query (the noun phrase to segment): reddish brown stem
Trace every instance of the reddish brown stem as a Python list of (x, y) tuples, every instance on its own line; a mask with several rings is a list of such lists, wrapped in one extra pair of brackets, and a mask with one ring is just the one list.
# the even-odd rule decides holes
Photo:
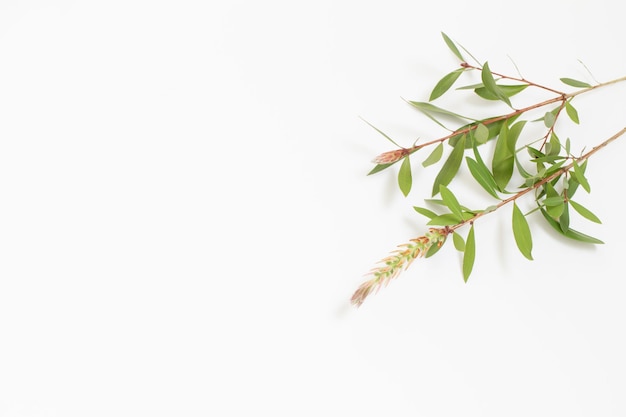
[[(492, 210), (479, 212), (472, 217), (448, 228), (447, 230), (451, 232), (469, 223), (472, 223), (481, 217), (498, 209), (511, 202), (551, 181), (569, 171), (574, 167), (574, 162), (560, 169), (546, 178), (544, 178), (531, 186), (504, 200), (497, 204)], [(626, 127), (615, 134), (588, 152), (576, 159), (576, 163), (583, 162), (586, 160), (598, 151), (606, 146), (626, 133)]]

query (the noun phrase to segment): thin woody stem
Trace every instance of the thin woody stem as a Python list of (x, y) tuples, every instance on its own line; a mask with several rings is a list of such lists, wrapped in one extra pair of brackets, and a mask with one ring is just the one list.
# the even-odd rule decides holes
[[(554, 89), (532, 82), (524, 78), (513, 77), (491, 71), (492, 74), (502, 78), (522, 82), (535, 87), (539, 88), (561, 95), (565, 94), (564, 93)], [(461, 67), (478, 70), (482, 70), (482, 68), (474, 66), (465, 62), (461, 63)]]
[(626, 81), (626, 76), (624, 76), (619, 78), (602, 83), (597, 84), (590, 87), (585, 88), (572, 93), (566, 94), (565, 97), (567, 99), (575, 97), (579, 95), (590, 91), (598, 88), (614, 84), (624, 81)]
[[(485, 126), (520, 115), (531, 110), (555, 103), (564, 102), (569, 99), (596, 89), (624, 81), (626, 81), (626, 76), (624, 76), (619, 78), (582, 89), (572, 93), (565, 94), (554, 90), (550, 90), (557, 92), (559, 96), (516, 110), (508, 114), (491, 118), (480, 122)], [(424, 147), (443, 142), (455, 136), (465, 134), (476, 129), (477, 124), (458, 130), (438, 139), (437, 139), (407, 148), (408, 153), (414, 152)], [(532, 83), (532, 85), (540, 86), (540, 85)]]
[[(485, 126), (520, 115), (521, 114), (534, 109), (565, 100), (565, 95), (557, 97), (514, 111), (508, 114), (487, 119), (481, 122)], [(441, 138), (408, 148), (409, 152), (413, 152), (424, 147), (434, 144), (446, 141), (452, 137), (465, 134), (477, 128), (477, 124), (463, 128)]]
[[(448, 230), (453, 231), (463, 226), (468, 223), (472, 223), (482, 216), (495, 211), (503, 206), (540, 187), (546, 183), (551, 181), (569, 171), (574, 167), (574, 162), (560, 169), (551, 175), (543, 179), (532, 186), (525, 189), (495, 205), (493, 209), (488, 211), (483, 211), (470, 218), (448, 228)], [(577, 159), (576, 162), (583, 162), (586, 160), (598, 151), (606, 146), (626, 133), (626, 127), (621, 130)]]

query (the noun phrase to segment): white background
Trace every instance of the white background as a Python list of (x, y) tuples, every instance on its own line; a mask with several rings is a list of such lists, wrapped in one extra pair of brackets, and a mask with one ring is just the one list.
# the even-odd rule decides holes
[[(620, 198), (625, 137), (592, 158), (588, 171), (593, 194), (578, 199), (603, 219), (602, 225), (578, 221), (572, 225), (607, 242), (597, 248), (558, 239), (537, 215), (528, 218), (534, 231), (534, 262), (521, 257), (511, 236), (509, 207), (476, 223), (477, 261), (469, 283), (462, 282), (460, 256), (450, 244), (432, 259), (415, 261), (411, 268), (356, 310), (348, 301), (366, 272), (397, 245), (426, 231), (425, 221), (411, 209), (428, 197), (434, 170), (419, 165), (427, 154), (416, 154), (414, 191), (405, 199), (396, 188), (395, 169), (367, 177), (374, 155), (394, 148), (359, 118), (365, 118), (404, 145), (441, 136), (443, 130), (409, 107), (402, 98), (426, 101), (434, 82), (458, 65), (439, 34), (445, 32), (497, 71), (515, 75), (512, 59), (528, 79), (572, 92), (557, 80), (565, 76), (594, 83), (580, 59), (600, 82), (626, 75), (623, 15), (610, 1), (530, 1), (506, 4), (499, 1), (223, 1), (0, 1), (0, 416), (507, 416), (626, 416), (626, 385), (623, 216)], [(577, 98), (581, 126), (559, 125), (558, 133), (579, 150), (604, 140), (625, 125), (623, 84)], [(473, 183), (462, 180), (449, 185), (464, 202), (472, 200)], [(476, 112), (465, 95), (450, 101), (460, 113)]]

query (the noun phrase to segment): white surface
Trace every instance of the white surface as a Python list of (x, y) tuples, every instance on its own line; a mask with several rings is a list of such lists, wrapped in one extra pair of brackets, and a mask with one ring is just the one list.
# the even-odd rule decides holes
[[(387, 2), (328, 1), (306, 2), (106, 1), (2, 1), (0, 8), (0, 416), (431, 416), (622, 416), (626, 414), (624, 317), (623, 224), (619, 200), (621, 156), (626, 150), (626, 137), (593, 158), (588, 171), (593, 193), (585, 202), (605, 223), (578, 227), (607, 243), (595, 248), (560, 241), (534, 217), (534, 263), (520, 256), (508, 231), (510, 210), (477, 223), (477, 264), (468, 285), (462, 282), (459, 257), (450, 244), (433, 258), (419, 262), (357, 310), (347, 303), (365, 273), (394, 247), (425, 231), (424, 220), (411, 210), (426, 194), (399, 195), (391, 171), (367, 178), (371, 157), (390, 148), (387, 142), (358, 118), (363, 117), (405, 144), (441, 133), (436, 126), (406, 106), (401, 98), (425, 100), (435, 82), (457, 64), (439, 36), (442, 30), (499, 71), (513, 73), (509, 55), (530, 80), (559, 87), (559, 76), (590, 80), (579, 59), (603, 82), (626, 73), (625, 29), (620, 11), (606, 1), (532, 1), (506, 6), (497, 1)], [(577, 144), (592, 146), (625, 126), (623, 99), (626, 85), (580, 97), (577, 107), (583, 124), (568, 133)], [(416, 187), (430, 190), (429, 174), (415, 165)]]

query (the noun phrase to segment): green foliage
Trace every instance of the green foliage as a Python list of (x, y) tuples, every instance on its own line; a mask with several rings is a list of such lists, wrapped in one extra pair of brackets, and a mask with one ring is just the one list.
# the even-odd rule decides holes
[(565, 102), (565, 106), (566, 112), (569, 117), (574, 123), (578, 124), (580, 123), (578, 113), (577, 111), (570, 102), (572, 100), (569, 100)]
[(519, 250), (527, 259), (532, 260), (532, 238), (530, 228), (526, 219), (526, 218), (515, 202), (513, 208), (512, 227), (515, 241)]
[(504, 101), (507, 105), (512, 106), (509, 98), (496, 83), (496, 82), (487, 62), (485, 62), (481, 71), (481, 76), (483, 83), (484, 87), (488, 93), (492, 95), (498, 99)]
[(464, 71), (461, 67), (460, 69), (455, 70), (445, 76), (437, 83), (432, 92), (429, 98), (429, 101), (432, 101), (441, 96), (447, 91), (448, 91), (455, 82)]
[(560, 79), (564, 84), (575, 87), (584, 88), (588, 88), (592, 87), (591, 85), (585, 82), (576, 80), (571, 78), (560, 78)]
[(435, 196), (439, 191), (441, 185), (448, 185), (456, 175), (461, 165), (463, 159), (465, 147), (465, 137), (464, 135), (458, 143), (457, 143), (445, 162), (433, 183), (432, 196)]
[(412, 185), (412, 175), (410, 161), (410, 156), (405, 156), (400, 168), (398, 176), (398, 180), (399, 188), (406, 197), (408, 195), (411, 189)]
[[(560, 140), (558, 132), (563, 123), (581, 123), (578, 112), (572, 103), (577, 96), (620, 81), (626, 81), (626, 77), (594, 85), (569, 78), (559, 78), (565, 85), (578, 88), (574, 93), (567, 93), (541, 85), (520, 77), (505, 75), (492, 71), (488, 62), (481, 63), (466, 49), (442, 32), (443, 40), (454, 56), (460, 60), (460, 66), (448, 72), (436, 82), (427, 101), (408, 100), (407, 102), (430, 120), (451, 133), (407, 148), (401, 147), (379, 129), (375, 129), (399, 149), (381, 154), (369, 175), (378, 173), (402, 161), (397, 173), (399, 190), (406, 197), (415, 188), (410, 159), (415, 151), (429, 146), (433, 147), (419, 169), (438, 169), (432, 184), (431, 198), (439, 195), (441, 199), (424, 199), (427, 203), (437, 205), (437, 211), (418, 206), (412, 206), (430, 228), (427, 233), (400, 247), (410, 247), (411, 251), (400, 249), (392, 258), (406, 267), (417, 255), (427, 257), (437, 254), (451, 233), (455, 249), (462, 253), (462, 275), (465, 282), (470, 278), (476, 258), (475, 223), (485, 215), (493, 213), (508, 204), (513, 208), (511, 222), (513, 239), (520, 253), (529, 260), (533, 260), (533, 246), (532, 231), (536, 221), (546, 221), (558, 236), (591, 244), (602, 244), (602, 241), (572, 228), (572, 224), (582, 222), (601, 223), (600, 219), (590, 210), (573, 199), (579, 187), (590, 194), (591, 188), (586, 173), (589, 158), (608, 144), (626, 133), (626, 127), (585, 153), (575, 154), (570, 139)], [(445, 109), (430, 102), (452, 92), (459, 94), (470, 93), (488, 101), (499, 101), (509, 107), (509, 112), (488, 117), (465, 116), (455, 110)], [(494, 202), (483, 209), (469, 209), (461, 203), (461, 196), (453, 192), (455, 179), (466, 172)], [(372, 271), (378, 281), (371, 280), (360, 288), (357, 299), (362, 303), (365, 289), (370, 292), (378, 283), (380, 276), (395, 276), (400, 270), (390, 270), (390, 263), (386, 261), (385, 266)], [(542, 90), (553, 97), (522, 107), (512, 102), (529, 90)], [(522, 198), (533, 198), (537, 208), (527, 213), (521, 212), (517, 200)], [(528, 122), (542, 122), (546, 132), (541, 136), (524, 129)], [(472, 76), (480, 80), (452, 89), (462, 79)], [(536, 109), (544, 109), (543, 117), (528, 119)], [(468, 234), (464, 240), (459, 231), (469, 226)], [(473, 58), (476, 64), (469, 64), (463, 55)], [(465, 107), (461, 113), (471, 113)], [(494, 140), (489, 148), (484, 145)], [(466, 170), (461, 170), (464, 160)], [(446, 147), (449, 151), (444, 159)]]
[(442, 143), (439, 143), (427, 158), (427, 159), (423, 161), (422, 165), (425, 167), (432, 165), (438, 162), (442, 157), (444, 148)]
[(465, 250), (466, 245), (464, 240), (462, 236), (458, 233), (453, 233), (453, 241), (455, 249), (456, 249), (460, 252), (464, 252)]
[(462, 270), (463, 268), (463, 278), (465, 282), (467, 282), (472, 271), (474, 264), (476, 252), (476, 248), (474, 230), (474, 225), (472, 224), (469, 231), (465, 244), (465, 248), (464, 252)]

